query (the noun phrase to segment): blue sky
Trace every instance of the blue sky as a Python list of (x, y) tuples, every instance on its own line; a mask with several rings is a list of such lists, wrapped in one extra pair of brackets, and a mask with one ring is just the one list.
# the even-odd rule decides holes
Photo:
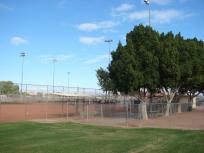
[[(104, 40), (109, 39), (114, 40), (110, 48), (114, 51), (119, 41), (125, 44), (125, 37), (126, 33), (133, 29), (134, 25), (143, 24), (148, 24), (148, 9), (142, 0), (65, 0), (0, 0), (0, 71), (0, 80), (10, 80), (14, 82), (20, 82), (21, 78), (21, 59), (18, 54), (22, 51), (26, 51), (27, 55), (25, 59), (24, 76), (24, 83), (43, 84), (52, 84), (52, 74), (53, 68), (52, 59), (55, 58), (58, 60), (56, 64), (55, 85), (67, 85), (67, 72), (71, 72), (70, 77), (70, 86), (88, 87), (99, 88), (97, 84), (96, 71), (99, 67), (106, 68), (109, 62), (108, 45)], [(204, 0), (151, 0), (151, 23), (153, 28), (161, 32), (173, 31), (175, 33), (180, 32), (186, 38), (190, 38), (195, 37), (204, 40), (204, 20), (203, 16), (204, 12)]]

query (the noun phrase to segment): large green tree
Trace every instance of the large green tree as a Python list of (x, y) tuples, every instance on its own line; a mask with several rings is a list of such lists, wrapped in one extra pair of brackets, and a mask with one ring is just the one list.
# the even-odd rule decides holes
[(143, 120), (147, 118), (146, 104), (148, 100), (147, 92), (155, 92), (159, 82), (159, 78), (158, 67), (159, 61), (156, 55), (158, 51), (159, 47), (159, 34), (150, 27), (145, 27), (142, 25), (138, 25), (140, 26), (134, 28), (134, 30), (127, 34), (127, 46), (122, 46), (121, 42), (115, 52), (112, 53), (113, 60), (109, 66), (109, 70), (111, 79), (113, 80), (114, 86), (117, 90), (125, 94), (127, 94), (131, 92), (135, 92), (135, 96), (141, 101), (141, 112)]
[(165, 33), (159, 33), (148, 26), (138, 25), (126, 36), (126, 45), (123, 46), (119, 41), (116, 51), (112, 52), (112, 60), (108, 67), (108, 73), (113, 85), (113, 89), (118, 92), (122, 93), (126, 95), (130, 93), (135, 93), (135, 94), (141, 102), (142, 119), (147, 119), (146, 104), (150, 96), (156, 92), (163, 92), (165, 96), (167, 104), (166, 112), (166, 116), (168, 116), (170, 111), (170, 104), (177, 93), (190, 95), (190, 99), (195, 96), (204, 91), (204, 42), (196, 39), (184, 39), (179, 32), (176, 36), (171, 32)]
[(111, 78), (110, 80), (109, 72), (105, 70), (102, 68), (99, 69), (95, 72), (97, 73), (98, 85), (101, 86), (102, 90), (106, 93), (107, 96), (107, 93), (113, 90), (112, 83)]
[[(193, 39), (189, 39), (185, 40), (183, 49), (185, 54), (189, 56), (186, 58), (187, 64), (183, 61), (182, 60), (180, 65), (182, 65), (186, 64), (186, 65), (182, 70), (185, 72), (183, 73), (182, 74), (182, 84), (180, 89), (180, 93), (183, 94), (187, 94), (189, 97), (189, 107), (191, 107), (192, 103), (192, 99), (204, 91), (204, 61), (204, 45), (203, 41), (200, 41), (195, 38)], [(180, 58), (184, 58), (181, 54)]]
[(19, 92), (19, 86), (14, 84), (13, 82), (9, 81), (0, 81), (0, 94), (18, 94)]
[(166, 112), (166, 116), (169, 116), (170, 109), (170, 105), (175, 95), (178, 91), (180, 86), (181, 75), (179, 61), (179, 53), (177, 47), (177, 43), (175, 39), (174, 34), (171, 32), (169, 32), (165, 35), (163, 32), (160, 36), (160, 51), (158, 55), (159, 59), (159, 65), (160, 81), (159, 79), (160, 84), (160, 88), (164, 94), (167, 102)]
[(114, 85), (116, 91), (118, 91), (126, 95), (131, 92), (135, 91), (135, 86), (136, 88), (138, 84), (137, 80), (139, 80), (140, 76), (140, 74), (134, 70), (138, 67), (137, 61), (134, 58), (134, 53), (132, 49), (130, 48), (133, 46), (129, 45), (125, 46), (127, 47), (123, 47), (121, 43), (119, 41), (118, 47), (115, 52), (112, 53), (112, 60), (110, 65), (108, 68), (110, 73), (110, 77)]

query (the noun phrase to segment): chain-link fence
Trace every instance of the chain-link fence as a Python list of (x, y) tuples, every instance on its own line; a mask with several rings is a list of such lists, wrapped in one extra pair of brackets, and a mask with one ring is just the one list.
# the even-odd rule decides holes
[(57, 95), (59, 93), (66, 93), (71, 95), (72, 94), (78, 94), (92, 96), (100, 96), (105, 94), (102, 90), (98, 89), (90, 88), (74, 87), (60, 86), (42, 85), (25, 84), (21, 85), (22, 84), (15, 84), (21, 89), (19, 89), (22, 94), (37, 95), (42, 95), (55, 94)]
[[(81, 103), (76, 100), (74, 101), (58, 101), (36, 102), (32, 101), (28, 102), (26, 101), (19, 103), (0, 103), (0, 121), (8, 121), (31, 120), (37, 119), (46, 120), (50, 119), (63, 120), (79, 120), (100, 119), (106, 118), (117, 119), (122, 119), (126, 120), (133, 119), (142, 119), (141, 106), (143, 104), (135, 104), (131, 102), (121, 103), (106, 103), (104, 104), (88, 102), (89, 103), (85, 102)], [(166, 104), (162, 103), (158, 103), (154, 104), (147, 104), (147, 113), (149, 118), (153, 118), (160, 117), (165, 115), (166, 108)], [(188, 108), (188, 104), (186, 103), (180, 104), (176, 104), (172, 103), (170, 109), (170, 115), (179, 112), (187, 112)]]
[[(133, 97), (129, 97), (115, 96), (111, 95), (107, 96), (103, 91), (96, 89), (73, 87), (69, 88), (61, 86), (57, 87), (38, 85), (31, 85), (27, 84), (22, 86), (22, 92), (15, 94), (0, 94), (0, 122), (12, 121), (29, 120), (47, 120), (51, 119), (56, 120), (87, 120), (94, 119), (103, 120), (104, 118), (115, 119), (127, 120), (138, 119), (142, 119), (142, 114), (141, 110), (142, 104), (138, 103), (137, 99)], [(161, 100), (157, 99), (152, 103), (147, 102), (146, 106), (146, 110), (148, 118), (155, 118), (160, 117), (165, 115), (167, 108), (167, 104)], [(172, 103), (170, 106), (170, 110), (169, 114), (171, 115), (175, 113), (187, 112), (189, 104), (187, 103)], [(197, 103), (197, 107), (204, 110), (204, 104), (201, 100), (201, 102)]]

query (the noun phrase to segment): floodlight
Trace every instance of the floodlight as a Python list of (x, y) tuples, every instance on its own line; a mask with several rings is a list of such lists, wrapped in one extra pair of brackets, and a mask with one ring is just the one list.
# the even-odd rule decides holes
[(150, 4), (150, 0), (144, 0), (144, 1), (148, 6)]

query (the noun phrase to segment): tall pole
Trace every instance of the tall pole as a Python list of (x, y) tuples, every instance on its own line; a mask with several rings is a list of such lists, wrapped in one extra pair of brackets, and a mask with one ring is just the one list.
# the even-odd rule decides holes
[(150, 5), (150, 2), (148, 6), (149, 6), (149, 26), (151, 26), (151, 18), (150, 20), (151, 16)]
[(55, 59), (53, 59), (53, 94), (55, 92), (54, 88), (55, 84), (55, 63), (58, 61)]
[(149, 11), (149, 26), (151, 26), (151, 13), (150, 4), (150, 0), (144, 0), (145, 4), (148, 5)]
[(67, 72), (68, 78), (67, 82), (68, 80), (68, 85), (67, 83), (68, 87), (68, 93), (69, 91), (69, 81), (70, 77), (69, 79), (70, 75), (70, 72)]
[(111, 60), (111, 43), (114, 41), (110, 39), (108, 40), (103, 41), (109, 44), (109, 64)]
[(25, 52), (21, 52), (20, 55), (21, 58), (22, 56), (22, 61), (21, 74), (21, 96), (23, 91), (23, 89), (22, 91), (23, 85), (24, 71), (24, 58), (26, 55), (26, 53)]

